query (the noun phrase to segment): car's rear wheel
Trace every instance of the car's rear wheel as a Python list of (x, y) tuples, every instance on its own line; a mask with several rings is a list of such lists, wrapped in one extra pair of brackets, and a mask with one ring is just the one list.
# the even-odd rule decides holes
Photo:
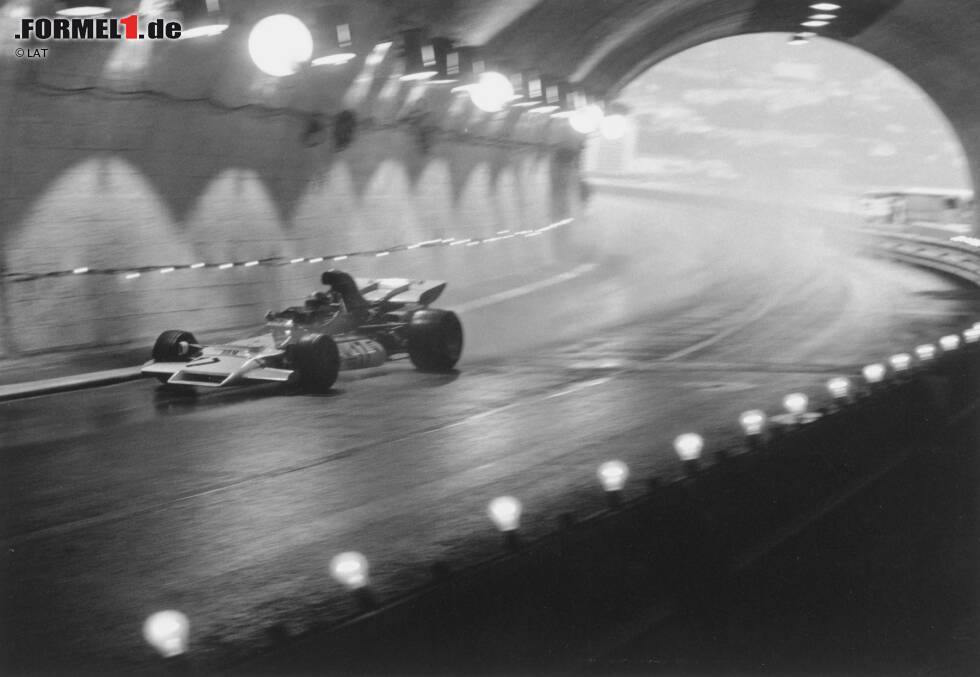
[[(181, 330), (167, 330), (160, 334), (155, 343), (152, 350), (152, 360), (160, 362), (175, 362), (189, 360), (198, 352), (197, 341), (192, 333)], [(158, 374), (156, 379), (165, 384), (170, 377), (166, 374)]]
[(298, 342), (291, 346), (291, 354), (294, 369), (298, 376), (299, 385), (304, 389), (316, 393), (324, 393), (328, 392), (337, 379), (340, 363), (340, 358), (337, 345), (330, 336), (322, 334), (309, 334), (300, 338)]
[(450, 311), (434, 309), (422, 309), (412, 315), (407, 328), (407, 346), (410, 359), (417, 368), (424, 371), (444, 372), (452, 370), (459, 359), (463, 348), (463, 332), (461, 324), (456, 314)]

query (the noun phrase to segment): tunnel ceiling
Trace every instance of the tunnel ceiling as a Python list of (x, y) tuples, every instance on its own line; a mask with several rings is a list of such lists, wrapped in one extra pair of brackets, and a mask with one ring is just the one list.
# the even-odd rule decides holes
[[(627, 84), (657, 62), (704, 42), (749, 33), (798, 31), (814, 0), (540, 0), (494, 35), (488, 44), (493, 53), (512, 57), (519, 65), (573, 81), (598, 97), (613, 98)], [(964, 147), (973, 177), (980, 176), (980, 39), (980, 3), (975, 0), (836, 0), (838, 19), (819, 31), (819, 35), (851, 44), (890, 63), (928, 93), (951, 122)], [(514, 9), (512, 4), (502, 1), (488, 4)], [(490, 21), (493, 15), (489, 12), (482, 20)]]
[[(459, 1), (432, 1), (425, 12), (418, 9), (423, 3), (413, 3), (418, 17), (425, 16), (429, 26), (470, 44), (486, 44), (492, 54), (514, 64), (575, 82), (598, 94), (613, 93), (657, 61), (697, 44), (720, 38), (749, 33), (799, 31), (801, 22), (814, 12), (808, 6), (817, 0), (498, 0), (494, 2)], [(940, 22), (958, 23), (965, 14), (980, 18), (980, 12), (967, 0), (952, 2), (926, 0), (840, 0), (839, 19), (820, 31), (823, 36), (846, 41), (859, 41), (862, 34), (887, 21), (890, 14), (901, 8), (906, 16), (899, 22), (919, 25), (924, 29), (939, 28)], [(938, 5), (955, 5), (956, 12), (941, 11)]]
[[(263, 15), (285, 10), (308, 20), (319, 6), (345, 4), (351, 7), (356, 49), (363, 52), (373, 44), (407, 27), (424, 27), (431, 37), (449, 37), (459, 44), (481, 46), (490, 59), (511, 70), (533, 70), (574, 84), (594, 95), (608, 99), (653, 64), (686, 49), (708, 41), (748, 33), (798, 31), (814, 0), (358, 0), (228, 0), (235, 30), (228, 33), (241, 39), (252, 22)], [(973, 0), (836, 0), (842, 7), (838, 19), (819, 31), (821, 35), (853, 44), (890, 62), (926, 89), (945, 108), (976, 96), (963, 90), (978, 90), (975, 73), (980, 72), (980, 3)], [(54, 0), (7, 0), (10, 6), (28, 3), (37, 14), (51, 12)], [(116, 0), (112, 3), (115, 14), (128, 13), (152, 0)], [(193, 79), (195, 74), (179, 64), (183, 79)], [(215, 65), (198, 61), (198, 71), (202, 73)], [(945, 110), (953, 120), (957, 112)]]
[[(609, 99), (656, 62), (707, 41), (748, 33), (798, 31), (814, 0), (359, 0), (228, 0), (232, 10), (231, 45), (238, 39), (239, 47), (218, 46), (160, 50), (165, 55), (150, 75), (190, 94), (215, 82), (233, 98), (257, 89), (247, 84), (255, 70), (241, 49), (249, 25), (261, 15), (285, 11), (309, 18), (320, 5), (345, 4), (352, 8), (356, 50), (364, 54), (378, 41), (408, 27), (425, 27), (431, 37), (448, 37), (460, 44), (482, 46), (485, 55), (505, 69), (534, 71), (568, 81), (595, 96)], [(980, 3), (975, 0), (839, 0), (838, 19), (818, 31), (822, 36), (851, 44), (887, 61), (923, 88), (951, 121), (965, 149), (973, 176), (980, 175), (980, 30)], [(276, 87), (277, 105), (333, 112), (351, 105), (344, 94), (354, 85), (354, 70), (347, 73), (325, 72)], [(103, 67), (107, 50), (71, 54), (71, 69), (94, 71)], [(119, 16), (138, 7), (136, 0), (114, 0), (113, 9)], [(53, 5), (52, 0), (18, 0), (42, 12)], [(358, 112), (373, 113), (369, 101)]]
[[(799, 31), (815, 0), (400, 0), (381, 4), (395, 27), (414, 22), (464, 44), (483, 45), (492, 57), (512, 68), (533, 70), (574, 83), (596, 96), (610, 99), (641, 73), (665, 58), (708, 41), (749, 33)], [(891, 63), (929, 94), (952, 123), (963, 144), (974, 176), (980, 176), (980, 21), (980, 3), (975, 0), (836, 0), (838, 19), (818, 31), (821, 36), (851, 44)]]

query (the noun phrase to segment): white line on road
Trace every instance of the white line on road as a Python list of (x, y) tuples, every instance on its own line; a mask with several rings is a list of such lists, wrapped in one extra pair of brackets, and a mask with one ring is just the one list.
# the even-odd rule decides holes
[(587, 263), (579, 266), (569, 271), (532, 283), (497, 293), (458, 305), (453, 309), (459, 313), (463, 313), (498, 304), (504, 301), (527, 295), (548, 287), (572, 280), (590, 272), (597, 268), (597, 263)]

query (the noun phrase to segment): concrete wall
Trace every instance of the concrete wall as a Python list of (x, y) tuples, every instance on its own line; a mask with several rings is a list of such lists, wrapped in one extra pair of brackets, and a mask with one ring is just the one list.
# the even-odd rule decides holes
[[(410, 127), (361, 129), (350, 147), (338, 152), (329, 142), (307, 147), (300, 141), (306, 120), (140, 95), (109, 96), (87, 93), (59, 94), (9, 76), (0, 89), (4, 110), (0, 120), (0, 266), (7, 272), (46, 272), (80, 267), (113, 268), (317, 256), (377, 249), (438, 238), (487, 237), (501, 230), (536, 229), (566, 215), (573, 208), (574, 158), (542, 146), (505, 147), (466, 140), (437, 139), (424, 150)], [(0, 295), (0, 356), (150, 339), (163, 329), (179, 326), (200, 331), (255, 323), (266, 309), (296, 302), (318, 285), (319, 271), (335, 265), (363, 275), (434, 277), (452, 280), (454, 285), (481, 285), (511, 270), (555, 263), (554, 237), (539, 237), (474, 248), (459, 247), (398, 253), (388, 258), (248, 269), (157, 272), (127, 281), (122, 275), (83, 275), (4, 283)]]

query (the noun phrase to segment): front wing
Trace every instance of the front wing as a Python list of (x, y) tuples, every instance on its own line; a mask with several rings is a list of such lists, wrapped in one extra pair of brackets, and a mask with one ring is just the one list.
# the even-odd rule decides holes
[(185, 362), (162, 362), (150, 361), (143, 365), (140, 372), (145, 375), (169, 375), (166, 384), (211, 387), (216, 387), (239, 384), (247, 382), (271, 382), (284, 383), (293, 380), (294, 370), (265, 367), (257, 367), (250, 369), (228, 369), (219, 362), (201, 365), (195, 365)]

